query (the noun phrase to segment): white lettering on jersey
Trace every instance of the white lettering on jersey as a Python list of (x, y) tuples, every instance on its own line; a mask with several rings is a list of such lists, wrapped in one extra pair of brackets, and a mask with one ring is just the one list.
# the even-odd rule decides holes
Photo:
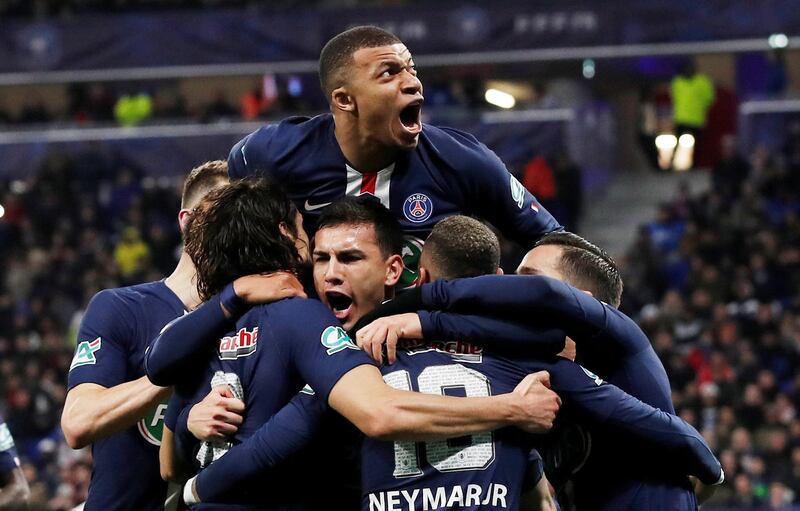
[(368, 497), (370, 511), (414, 511), (418, 508), (416, 502), (421, 501), (423, 511), (433, 511), (457, 507), (476, 506), (480, 505), (508, 509), (508, 504), (507, 500), (508, 490), (504, 484), (490, 483), (485, 488), (477, 484), (457, 485), (452, 487), (420, 488), (409, 490), (390, 490), (370, 493)]

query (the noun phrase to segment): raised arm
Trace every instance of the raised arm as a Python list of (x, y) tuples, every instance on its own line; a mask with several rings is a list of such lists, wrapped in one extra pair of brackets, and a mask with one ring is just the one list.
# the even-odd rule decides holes
[(699, 433), (690, 425), (678, 417), (659, 410), (629, 395), (615, 386), (605, 382), (595, 375), (573, 362), (561, 359), (548, 366), (552, 376), (552, 387), (563, 399), (566, 408), (580, 420), (601, 424), (631, 438), (643, 441), (658, 448), (667, 457), (661, 461), (670, 460), (682, 474), (695, 476), (705, 484), (717, 484), (722, 482), (723, 476), (721, 465)]
[(253, 275), (242, 277), (225, 287), (222, 292), (214, 296), (194, 311), (170, 323), (152, 343), (145, 354), (145, 370), (150, 381), (158, 385), (173, 385), (185, 379), (205, 365), (201, 363), (223, 334), (234, 326), (236, 320), (254, 304), (265, 303), (296, 296), (305, 296), (304, 290), (294, 275), (284, 272), (277, 272), (266, 275)]
[(425, 309), (440, 310), (463, 313), (489, 315), (527, 324), (546, 325), (560, 325), (570, 337), (586, 340), (600, 337), (612, 347), (622, 348), (633, 342), (648, 344), (646, 337), (630, 318), (586, 293), (558, 280), (542, 276), (482, 276), (473, 278), (434, 282), (421, 287), (421, 300)]

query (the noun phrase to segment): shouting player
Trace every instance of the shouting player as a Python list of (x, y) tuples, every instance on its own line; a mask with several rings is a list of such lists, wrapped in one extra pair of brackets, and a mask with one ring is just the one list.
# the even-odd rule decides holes
[[(547, 368), (553, 376), (554, 388), (561, 390), (578, 417), (627, 433), (633, 438), (644, 439), (676, 448), (677, 466), (701, 474), (705, 480), (716, 480), (720, 473), (718, 463), (695, 430), (676, 418), (663, 414), (595, 378), (568, 360), (514, 361), (491, 355), (468, 343), (418, 343), (404, 348), (396, 365), (381, 368), (387, 382), (399, 388), (438, 394), (487, 395), (510, 389), (529, 370)], [(488, 508), (517, 509), (530, 450), (530, 440), (517, 431), (506, 429), (490, 433), (475, 434), (458, 442), (383, 442), (366, 439), (362, 453), (363, 509), (475, 509)], [(391, 252), (384, 253), (381, 248), (382, 228), (376, 227), (387, 222), (370, 204), (344, 200), (334, 205), (322, 215), (315, 241), (314, 260), (315, 283), (318, 293), (335, 311), (360, 294), (362, 301), (358, 313), (368, 312), (364, 299), (373, 296), (373, 309), (397, 280)], [(235, 483), (277, 463), (287, 456), (310, 430), (308, 423), (318, 420), (320, 406), (296, 402), (309, 399), (301, 395), (242, 445), (235, 447), (192, 482), (195, 494), (206, 500), (226, 495)], [(471, 246), (430, 274), (447, 277), (496, 272), (500, 254), (496, 238), (489, 232), (483, 239), (494, 239), (493, 251)], [(424, 250), (438, 250), (435, 243)], [(619, 416), (608, 415), (616, 407)], [(342, 319), (349, 323), (353, 318), (348, 315)], [(481, 258), (488, 251), (494, 257)], [(458, 268), (450, 274), (446, 268)]]
[[(550, 428), (558, 405), (558, 397), (544, 386), (545, 373), (521, 377), (501, 395), (480, 394), (466, 398), (426, 395), (398, 390), (387, 385), (369, 358), (354, 345), (330, 310), (318, 301), (294, 297), (247, 310), (246, 303), (260, 300), (260, 276), (237, 278), (262, 272), (297, 271), (308, 257), (308, 244), (300, 216), (288, 198), (274, 186), (261, 181), (240, 181), (211, 192), (187, 229), (186, 248), (197, 268), (198, 286), (207, 303), (185, 317), (178, 319), (154, 341), (147, 354), (147, 374), (155, 384), (176, 384), (196, 376), (198, 367), (208, 367), (207, 378), (195, 391), (199, 398), (217, 381), (235, 388), (246, 404), (246, 414), (233, 439), (237, 443), (249, 437), (308, 383), (322, 402), (327, 403), (370, 437), (399, 439), (434, 440), (494, 430), (502, 426), (517, 425), (538, 433)], [(294, 494), (283, 491), (292, 480), (284, 478), (251, 488), (250, 496), (258, 508), (286, 506)], [(401, 274), (401, 235), (398, 229), (383, 275), (386, 286), (393, 286)], [(191, 338), (199, 335), (217, 335), (217, 345), (210, 350), (198, 350)], [(220, 444), (201, 447), (201, 457), (216, 460), (230, 446)], [(237, 495), (246, 500), (248, 485), (243, 485)]]
[(400, 284), (407, 285), (413, 282), (422, 241), (439, 220), (455, 214), (477, 215), (491, 222), (509, 238), (529, 248), (545, 233), (561, 229), (560, 225), (508, 171), (495, 154), (469, 134), (449, 128), (440, 128), (422, 123), (423, 88), (410, 52), (396, 36), (377, 27), (359, 26), (335, 36), (322, 48), (319, 64), (319, 79), (332, 113), (311, 118), (294, 116), (278, 124), (266, 126), (247, 136), (232, 149), (228, 161), (231, 179), (252, 175), (269, 176), (286, 187), (290, 197), (304, 216), (309, 229), (314, 227), (314, 220), (325, 206), (344, 196), (373, 195), (394, 214), (407, 236), (402, 254), (408, 267)]
[[(184, 250), (173, 273), (163, 280), (120, 288), (103, 290), (94, 296), (88, 306), (79, 328), (77, 348), (68, 374), (68, 390), (61, 420), (62, 430), (69, 446), (78, 449), (91, 444), (94, 464), (85, 511), (123, 510), (144, 511), (164, 509), (167, 487), (159, 472), (159, 450), (166, 404), (171, 389), (154, 385), (145, 377), (143, 361), (146, 347), (168, 323), (198, 305), (200, 301), (194, 282), (195, 269), (191, 260)], [(208, 191), (228, 181), (225, 161), (212, 161), (192, 169), (184, 185), (178, 222), (183, 233), (195, 206)]]

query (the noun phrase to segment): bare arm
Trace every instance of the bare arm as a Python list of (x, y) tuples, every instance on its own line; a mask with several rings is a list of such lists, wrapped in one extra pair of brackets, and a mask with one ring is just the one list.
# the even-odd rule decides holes
[(0, 491), (0, 511), (22, 510), (27, 508), (28, 500), (30, 496), (30, 492), (28, 484), (23, 472), (20, 468), (15, 468), (8, 474)]
[(161, 443), (159, 451), (159, 461), (161, 477), (165, 481), (182, 484), (194, 475), (194, 471), (182, 461), (175, 448), (175, 441), (173, 431), (164, 424)]
[(61, 420), (61, 426), (68, 445), (74, 449), (82, 448), (98, 439), (103, 438), (132, 426), (148, 412), (169, 396), (170, 388), (154, 386), (145, 376), (136, 380), (124, 383), (108, 388), (92, 383), (83, 383), (73, 388), (68, 392)]
[(488, 397), (464, 398), (432, 395), (394, 389), (385, 384), (377, 368), (367, 365), (362, 365), (346, 373), (333, 388), (329, 397), (329, 404), (368, 436), (381, 439), (404, 440), (420, 440), (443, 439), (487, 431), (510, 425), (519, 426), (531, 432), (541, 433), (550, 429), (560, 404), (558, 396), (547, 388), (549, 377), (546, 372), (527, 376), (512, 393)]

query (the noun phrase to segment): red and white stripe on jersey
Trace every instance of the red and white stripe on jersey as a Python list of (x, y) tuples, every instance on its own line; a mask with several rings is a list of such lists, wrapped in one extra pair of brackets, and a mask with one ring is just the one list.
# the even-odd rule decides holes
[(346, 164), (347, 177), (346, 196), (353, 197), (359, 196), (366, 193), (372, 194), (380, 200), (381, 204), (388, 208), (390, 207), (390, 194), (391, 176), (396, 165), (394, 163), (377, 172), (360, 172)]

